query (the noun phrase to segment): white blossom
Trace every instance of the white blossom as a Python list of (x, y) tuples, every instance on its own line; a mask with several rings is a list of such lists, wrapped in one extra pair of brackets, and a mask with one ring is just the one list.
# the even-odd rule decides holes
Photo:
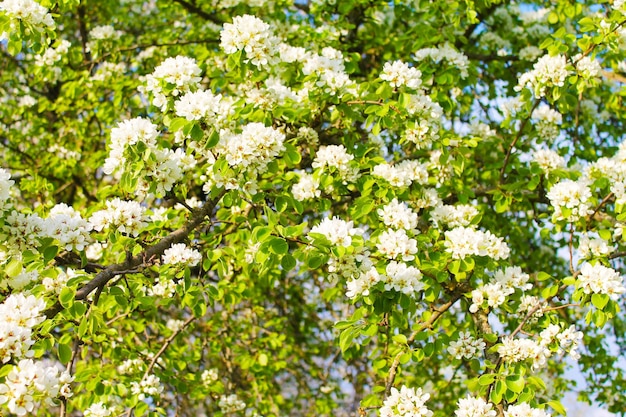
[(459, 399), (455, 413), (455, 417), (496, 417), (497, 415), (491, 403), (487, 403), (484, 399), (477, 397), (472, 397), (468, 395), (466, 398)]
[(518, 84), (515, 88), (516, 91), (520, 91), (526, 87), (530, 88), (538, 98), (545, 96), (547, 88), (554, 87), (562, 87), (569, 73), (565, 56), (561, 55), (554, 56), (544, 55), (534, 65), (532, 70), (523, 74), (519, 79)]
[(457, 359), (471, 359), (480, 356), (483, 352), (486, 346), (486, 345), (482, 338), (475, 338), (468, 332), (459, 332), (458, 340), (451, 341), (447, 350), (451, 355)]
[(445, 243), (447, 251), (451, 253), (454, 259), (462, 259), (468, 256), (488, 256), (497, 260), (508, 258), (510, 250), (502, 238), (496, 237), (490, 231), (484, 232), (464, 227), (459, 227), (445, 232)]
[(593, 264), (585, 262), (580, 269), (580, 273), (577, 277), (576, 287), (582, 289), (585, 294), (605, 294), (610, 296), (614, 299), (617, 299), (619, 295), (624, 293), (626, 289), (624, 285), (624, 279), (618, 272), (611, 268), (606, 267), (599, 263)]
[(183, 243), (172, 244), (174, 245), (164, 251), (162, 259), (164, 264), (168, 264), (175, 265), (180, 264), (192, 267), (197, 265), (201, 261), (202, 257), (200, 253), (195, 249), (189, 248)]
[(422, 72), (413, 67), (409, 67), (408, 64), (398, 60), (393, 62), (387, 62), (384, 64), (383, 71), (380, 76), (381, 79), (387, 81), (391, 86), (396, 88), (398, 87), (405, 86), (412, 89), (417, 89), (422, 85), (421, 74)]
[(425, 404), (431, 395), (423, 392), (421, 388), (410, 388), (403, 385), (400, 390), (394, 387), (391, 388), (390, 394), (385, 400), (379, 411), (380, 417), (430, 417), (434, 413), (428, 409)]

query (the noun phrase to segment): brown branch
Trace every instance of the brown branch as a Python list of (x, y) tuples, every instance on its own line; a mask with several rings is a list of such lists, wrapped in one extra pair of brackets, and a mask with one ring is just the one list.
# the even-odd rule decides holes
[(587, 222), (591, 221), (600, 210), (605, 205), (612, 199), (614, 195), (611, 191), (599, 204), (594, 210), (592, 214), (587, 217)]
[(209, 13), (203, 10), (198, 6), (194, 3), (184, 0), (173, 0), (174, 2), (179, 4), (189, 13), (197, 15), (202, 18), (217, 24), (222, 24), (225, 22), (218, 18), (216, 14)]
[[(160, 258), (164, 251), (173, 245), (182, 241), (195, 229), (203, 223), (206, 216), (211, 214), (225, 192), (223, 190), (212, 200), (207, 201), (204, 206), (195, 211), (193, 216), (185, 225), (164, 237), (155, 244), (147, 248), (137, 255), (126, 260), (125, 262), (111, 265), (97, 274), (94, 278), (81, 287), (76, 293), (75, 300), (82, 300), (88, 297), (92, 292), (98, 288), (104, 287), (108, 282), (116, 276), (132, 271), (144, 264), (146, 259)], [(59, 301), (43, 312), (48, 319), (52, 318), (63, 309)]]
[(193, 315), (188, 318), (178, 330), (174, 332), (171, 336), (166, 339), (164, 343), (159, 350), (153, 357), (141, 380), (144, 380), (152, 371), (156, 363), (160, 357), (171, 344), (178, 335), (184, 331), (189, 324), (197, 318)]
[[(382, 106), (385, 104), (381, 101), (365, 100), (351, 100), (344, 103), (348, 105), (365, 104), (369, 104)], [(390, 104), (389, 108), (390, 108), (396, 113), (400, 115), (401, 115), (401, 113), (399, 109), (395, 106)]]

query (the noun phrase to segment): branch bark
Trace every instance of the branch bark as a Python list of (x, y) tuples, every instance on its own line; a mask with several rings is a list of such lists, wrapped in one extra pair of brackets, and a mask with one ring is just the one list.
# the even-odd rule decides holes
[[(137, 255), (126, 260), (125, 262), (111, 265), (95, 275), (95, 277), (80, 288), (76, 293), (75, 300), (81, 300), (86, 299), (95, 289), (103, 287), (112, 279), (125, 271), (132, 270), (139, 267), (144, 264), (147, 259), (160, 258), (164, 251), (173, 245), (182, 241), (195, 229), (201, 225), (204, 221), (205, 217), (212, 213), (225, 192), (223, 191), (213, 199), (208, 201), (194, 213), (192, 217), (185, 225), (164, 237), (155, 244), (146, 248), (146, 249)], [(50, 320), (63, 309), (59, 301), (44, 312), (45, 316)]]

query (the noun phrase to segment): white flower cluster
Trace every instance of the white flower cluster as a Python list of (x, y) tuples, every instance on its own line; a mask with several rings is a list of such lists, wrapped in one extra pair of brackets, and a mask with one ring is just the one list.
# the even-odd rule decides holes
[(406, 160), (394, 166), (386, 163), (376, 165), (372, 171), (372, 175), (386, 180), (391, 186), (400, 188), (409, 186), (414, 182), (421, 185), (426, 185), (428, 182), (428, 172), (425, 164), (423, 164), (416, 160)]
[(152, 297), (157, 297), (160, 299), (167, 299), (173, 297), (176, 291), (177, 284), (174, 280), (164, 277), (158, 277), (155, 281), (152, 287), (148, 288), (144, 288), (145, 294)]
[(342, 180), (351, 182), (357, 179), (359, 169), (350, 167), (350, 163), (355, 157), (346, 151), (348, 150), (342, 145), (330, 145), (328, 146), (323, 146), (318, 149), (312, 164), (312, 168), (317, 168), (324, 170), (327, 166), (331, 173), (334, 168)]
[(205, 369), (202, 373), (200, 378), (203, 384), (203, 385), (208, 386), (214, 383), (218, 380), (219, 376), (217, 369), (213, 368), (209, 368), (211, 369)]
[(558, 137), (560, 131), (558, 125), (562, 124), (562, 115), (557, 111), (542, 103), (542, 104), (533, 111), (531, 116), (536, 122), (536, 127), (539, 137), (540, 135), (539, 142), (543, 143), (543, 142), (552, 140)]
[(551, 417), (551, 415), (542, 409), (533, 408), (527, 403), (524, 402), (516, 405), (509, 405), (507, 409), (504, 413), (504, 417)]
[(434, 413), (428, 409), (425, 404), (431, 395), (423, 392), (421, 388), (409, 388), (403, 385), (400, 390), (394, 387), (391, 388), (390, 394), (385, 400), (379, 411), (381, 417), (430, 417)]
[(497, 412), (493, 408), (492, 403), (487, 403), (484, 399), (477, 397), (473, 397), (468, 395), (468, 397), (460, 399), (457, 404), (457, 410), (455, 410), (455, 417), (497, 417)]
[(479, 215), (479, 211), (473, 206), (468, 204), (450, 205), (442, 205), (436, 206), (430, 213), (430, 219), (436, 227), (441, 227), (445, 225), (450, 228), (470, 226), (472, 220)]
[(303, 73), (306, 75), (313, 75), (318, 78), (315, 83), (318, 87), (322, 88), (327, 92), (333, 94), (342, 89), (350, 87), (354, 84), (349, 78), (345, 71), (343, 54), (341, 52), (331, 47), (324, 47), (320, 55), (313, 53), (307, 53), (303, 67)]
[(583, 337), (583, 332), (577, 331), (573, 325), (561, 331), (561, 327), (555, 324), (551, 324), (540, 333), (540, 345), (548, 347), (551, 344), (556, 340), (558, 343), (557, 353), (560, 355), (567, 351), (574, 360), (578, 360), (580, 357), (578, 350)]
[(351, 299), (354, 299), (362, 295), (367, 297), (370, 293), (370, 288), (379, 282), (383, 280), (383, 278), (378, 272), (375, 267), (371, 266), (370, 268), (361, 273), (358, 277), (347, 282), (347, 287), (346, 296)]
[(0, 281), (0, 288), (6, 288), (7, 284), (12, 290), (21, 290), (27, 286), (32, 282), (35, 282), (39, 280), (39, 270), (27, 271), (23, 270), (18, 274), (11, 277), (7, 277), (6, 281)]
[(101, 82), (105, 82), (114, 77), (118, 77), (122, 75), (126, 72), (126, 65), (123, 63), (103, 62), (99, 64), (95, 72), (91, 77), (91, 81)]
[(527, 360), (532, 360), (532, 367), (534, 370), (542, 368), (547, 364), (547, 360), (551, 355), (550, 350), (544, 345), (538, 343), (531, 339), (519, 339), (508, 337), (502, 338), (502, 344), (498, 348), (498, 353), (503, 361), (506, 363), (515, 363)]
[(259, 68), (263, 68), (276, 62), (276, 52), (278, 49), (278, 39), (272, 34), (270, 26), (255, 16), (247, 15), (233, 17), (233, 23), (225, 23), (220, 36), (221, 41), (220, 46), (227, 54), (233, 54), (239, 51), (244, 51), (246, 55), (246, 61)]
[(178, 243), (173, 245), (164, 251), (162, 258), (164, 264), (169, 264), (174, 265), (181, 264), (192, 267), (197, 265), (201, 260), (202, 256), (198, 250), (192, 248), (188, 248), (184, 243)]
[(486, 232), (465, 227), (459, 227), (445, 232), (445, 243), (447, 251), (451, 253), (454, 259), (462, 259), (468, 256), (488, 256), (496, 260), (508, 258), (510, 250), (502, 238), (497, 237), (488, 231)]
[(600, 76), (602, 68), (598, 61), (588, 56), (583, 56), (580, 54), (573, 56), (572, 60), (575, 64), (576, 70), (577, 72), (582, 78), (587, 79), (595, 78)]
[(534, 45), (530, 45), (523, 48), (519, 51), (518, 55), (520, 60), (527, 61), (534, 61), (544, 54), (543, 50)]
[(140, 402), (148, 397), (154, 397), (160, 395), (163, 391), (164, 388), (161, 384), (160, 378), (152, 374), (150, 374), (141, 380), (139, 383), (135, 381), (131, 382), (131, 392), (133, 395), (137, 395)]
[(606, 267), (599, 263), (593, 264), (585, 262), (580, 269), (580, 273), (577, 278), (576, 285), (577, 288), (582, 288), (585, 294), (605, 294), (614, 299), (618, 298), (619, 294), (623, 294), (626, 290), (624, 283), (624, 277), (620, 276), (618, 272), (611, 268)]
[(63, 203), (60, 203), (52, 208), (48, 217), (45, 222), (47, 227), (46, 233), (51, 237), (56, 238), (59, 242), (62, 248), (68, 251), (76, 250), (80, 251), (84, 250), (91, 240), (89, 233), (92, 229), (92, 224), (81, 217), (80, 213)]
[(587, 215), (592, 213), (590, 202), (592, 195), (586, 180), (573, 181), (569, 179), (565, 179), (552, 186), (547, 194), (547, 196), (554, 208), (553, 220), (557, 221), (564, 220), (569, 222), (573, 222)]
[(389, 259), (401, 259), (404, 261), (409, 261), (414, 259), (417, 252), (417, 241), (409, 237), (405, 229), (400, 229), (398, 230), (387, 230), (380, 234), (378, 238), (379, 242), (376, 246), (379, 252), (381, 253)]
[(182, 56), (168, 58), (162, 63), (156, 67), (152, 74), (146, 76), (146, 82), (145, 91), (153, 93), (153, 97), (152, 104), (164, 111), (168, 108), (168, 96), (177, 97), (190, 91), (195, 91), (200, 80), (201, 70), (194, 59)]
[(142, 229), (147, 226), (148, 217), (145, 213), (145, 208), (141, 206), (138, 202), (132, 201), (124, 201), (116, 198), (106, 202), (106, 209), (95, 212), (90, 218), (90, 222), (93, 226), (93, 230), (100, 231), (106, 228), (114, 228), (119, 231), (136, 237)]
[(231, 394), (229, 395), (221, 395), (219, 400), (218, 405), (224, 414), (234, 413), (246, 409), (246, 404), (235, 394)]
[(32, 328), (43, 322), (45, 318), (41, 313), (46, 307), (45, 302), (41, 299), (31, 295), (26, 296), (21, 293), (9, 295), (0, 306), (0, 315), (3, 319), (0, 323), (0, 360), (3, 365), (12, 360), (32, 357), (34, 353), (30, 349), (34, 342), (32, 338)]
[(404, 202), (399, 202), (396, 197), (392, 201), (383, 207), (377, 210), (377, 214), (381, 217), (381, 219), (386, 226), (398, 229), (412, 230), (416, 228), (418, 223), (418, 215)]
[(410, 100), (406, 107), (407, 112), (417, 120), (407, 123), (407, 128), (403, 135), (405, 139), (415, 144), (418, 149), (426, 149), (435, 141), (439, 138), (439, 132), (443, 114), (443, 109), (438, 103), (433, 101), (430, 96), (422, 93), (420, 94), (414, 94), (410, 96)]
[(532, 288), (532, 284), (528, 283), (530, 276), (522, 271), (520, 267), (506, 267), (505, 269), (496, 271), (493, 279), (488, 284), (480, 286), (472, 291), (472, 303), (468, 311), (473, 313), (477, 312), (479, 308), (483, 308), (488, 307), (492, 309), (498, 307), (503, 304), (508, 296), (514, 293), (517, 288), (523, 291), (528, 290)]
[(414, 57), (416, 61), (421, 61), (427, 58), (429, 58), (436, 63), (440, 63), (442, 61), (446, 61), (450, 67), (454, 68), (460, 71), (461, 78), (465, 78), (468, 76), (469, 62), (468, 57), (454, 49), (454, 47), (447, 43), (442, 46), (421, 49), (415, 52)]
[(56, 278), (48, 277), (44, 277), (41, 282), (47, 292), (55, 294), (60, 294), (61, 290), (65, 287), (70, 279), (81, 275), (82, 273), (71, 268), (68, 268), (64, 271), (59, 271)]
[(213, 126), (220, 127), (224, 127), (226, 119), (232, 112), (232, 101), (228, 99), (223, 98), (221, 94), (215, 95), (209, 90), (200, 90), (193, 92), (189, 92), (182, 96), (179, 100), (175, 102), (174, 108), (177, 116), (182, 117), (190, 121), (197, 120), (201, 120)]
[(609, 179), (611, 192), (613, 192), (615, 196), (617, 204), (626, 204), (626, 140), (619, 145), (618, 151), (613, 157), (609, 158), (604, 157), (599, 159), (588, 167), (587, 172), (590, 177), (605, 177)]
[(88, 408), (84, 410), (84, 417), (109, 417), (112, 415), (113, 411), (105, 406), (102, 402), (98, 402), (93, 404)]
[(46, 49), (43, 55), (35, 55), (35, 65), (42, 67), (50, 67), (54, 66), (56, 62), (60, 61), (63, 57), (69, 50), (71, 44), (68, 40), (63, 40), (55, 47), (50, 47)]
[(119, 167), (123, 168), (126, 164), (126, 160), (124, 153), (127, 147), (141, 142), (150, 147), (156, 146), (156, 140), (159, 134), (157, 127), (150, 120), (139, 117), (118, 123), (118, 126), (112, 129), (110, 135), (111, 140), (109, 155), (103, 167), (103, 171), (107, 174), (113, 174)]
[(535, 151), (532, 156), (532, 161), (538, 164), (540, 168), (544, 171), (546, 175), (552, 171), (558, 169), (565, 168), (566, 166), (565, 159), (557, 153), (549, 149), (543, 148)]
[(5, 404), (11, 413), (18, 416), (35, 415), (35, 408), (41, 405), (48, 407), (54, 406), (53, 400), (60, 396), (67, 397), (71, 396), (69, 384), (72, 380), (71, 375), (65, 371), (60, 372), (56, 366), (46, 366), (41, 362), (35, 362), (30, 359), (22, 359), (10, 371), (6, 377), (4, 383), (0, 383), (0, 405)]
[(381, 79), (387, 81), (392, 87), (397, 88), (403, 86), (405, 86), (411, 89), (416, 89), (420, 88), (422, 84), (421, 73), (422, 72), (413, 67), (409, 67), (407, 63), (398, 60), (393, 62), (387, 62), (384, 64), (383, 71), (380, 76)]
[(51, 15), (48, 13), (48, 9), (42, 6), (34, 0), (4, 0), (0, 5), (0, 10), (13, 19), (18, 19), (27, 24), (33, 25), (36, 30), (40, 30), (46, 27), (52, 29), (55, 25)]
[(516, 91), (520, 91), (526, 87), (530, 88), (538, 98), (545, 96), (548, 88), (557, 86), (562, 87), (569, 73), (565, 56), (561, 55), (554, 56), (544, 55), (534, 65), (532, 70), (523, 74), (519, 79), (518, 84), (515, 88)]
[(334, 245), (347, 247), (352, 244), (352, 236), (359, 233), (360, 229), (353, 227), (353, 221), (345, 221), (337, 217), (333, 218), (324, 218), (320, 224), (313, 227), (309, 233), (318, 233), (324, 235), (329, 242)]
[(10, 197), (10, 189), (15, 184), (14, 180), (11, 180), (11, 174), (6, 170), (0, 167), (0, 210), (3, 210), (7, 206), (6, 202)]
[(220, 133), (220, 141), (215, 150), (223, 155), (231, 167), (240, 166), (253, 172), (260, 173), (264, 172), (268, 164), (283, 151), (285, 150), (284, 144), (285, 134), (278, 130), (271, 127), (267, 127), (261, 123), (251, 123), (244, 126), (240, 134), (236, 134), (229, 130), (222, 130)]
[(581, 258), (600, 257), (608, 256), (612, 252), (617, 248), (614, 246), (610, 246), (605, 240), (598, 237), (591, 237), (585, 234), (580, 237), (578, 246), (578, 250)]
[(457, 340), (451, 342), (447, 350), (451, 355), (457, 359), (471, 359), (480, 356), (483, 352), (486, 346), (486, 345), (482, 338), (474, 338), (470, 332), (460, 332)]
[(301, 173), (298, 183), (294, 184), (292, 188), (292, 193), (295, 199), (299, 201), (302, 201), (319, 197), (322, 193), (319, 189), (320, 182), (311, 174), (305, 173)]
[(424, 289), (424, 283), (421, 281), (422, 275), (421, 271), (412, 266), (408, 266), (404, 263), (392, 261), (386, 266), (386, 276), (380, 277), (385, 283), (384, 287), (386, 291), (394, 290), (412, 296)]
[(27, 215), (13, 210), (5, 219), (2, 230), (8, 234), (6, 241), (6, 246), (9, 252), (17, 254), (22, 253), (27, 250), (37, 248), (40, 244), (39, 238), (43, 237), (47, 237), (45, 221), (41, 217), (36, 214), (31, 214)]

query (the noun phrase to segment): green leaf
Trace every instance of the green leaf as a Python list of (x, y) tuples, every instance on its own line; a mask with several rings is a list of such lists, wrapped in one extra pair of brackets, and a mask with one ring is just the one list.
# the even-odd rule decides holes
[(600, 310), (603, 310), (605, 306), (606, 306), (610, 299), (609, 295), (605, 294), (592, 294), (591, 299), (593, 305)]
[(289, 251), (289, 245), (285, 239), (278, 237), (274, 237), (269, 240), (269, 243), (270, 251), (278, 255), (285, 254)]
[(68, 308), (69, 307), (73, 304), (75, 295), (75, 289), (71, 287), (64, 287), (61, 291), (60, 295), (59, 296), (59, 300), (61, 304), (64, 308)]
[(566, 415), (566, 410), (563, 406), (560, 401), (552, 400), (547, 403), (547, 405), (553, 409), (553, 410), (559, 414), (564, 415)]
[(479, 385), (483, 386), (487, 386), (492, 384), (495, 380), (496, 376), (496, 374), (491, 373), (487, 374), (486, 374), (479, 377), (478, 380)]
[(72, 350), (68, 345), (64, 344), (59, 344), (58, 347), (58, 357), (62, 364), (66, 364), (70, 362), (72, 354)]
[(508, 375), (505, 380), (507, 388), (512, 391), (516, 393), (521, 393), (524, 388), (525, 384), (524, 378), (520, 375)]
[(20, 260), (15, 258), (12, 258), (5, 267), (5, 274), (10, 278), (12, 278), (18, 275), (22, 272), (22, 264)]

